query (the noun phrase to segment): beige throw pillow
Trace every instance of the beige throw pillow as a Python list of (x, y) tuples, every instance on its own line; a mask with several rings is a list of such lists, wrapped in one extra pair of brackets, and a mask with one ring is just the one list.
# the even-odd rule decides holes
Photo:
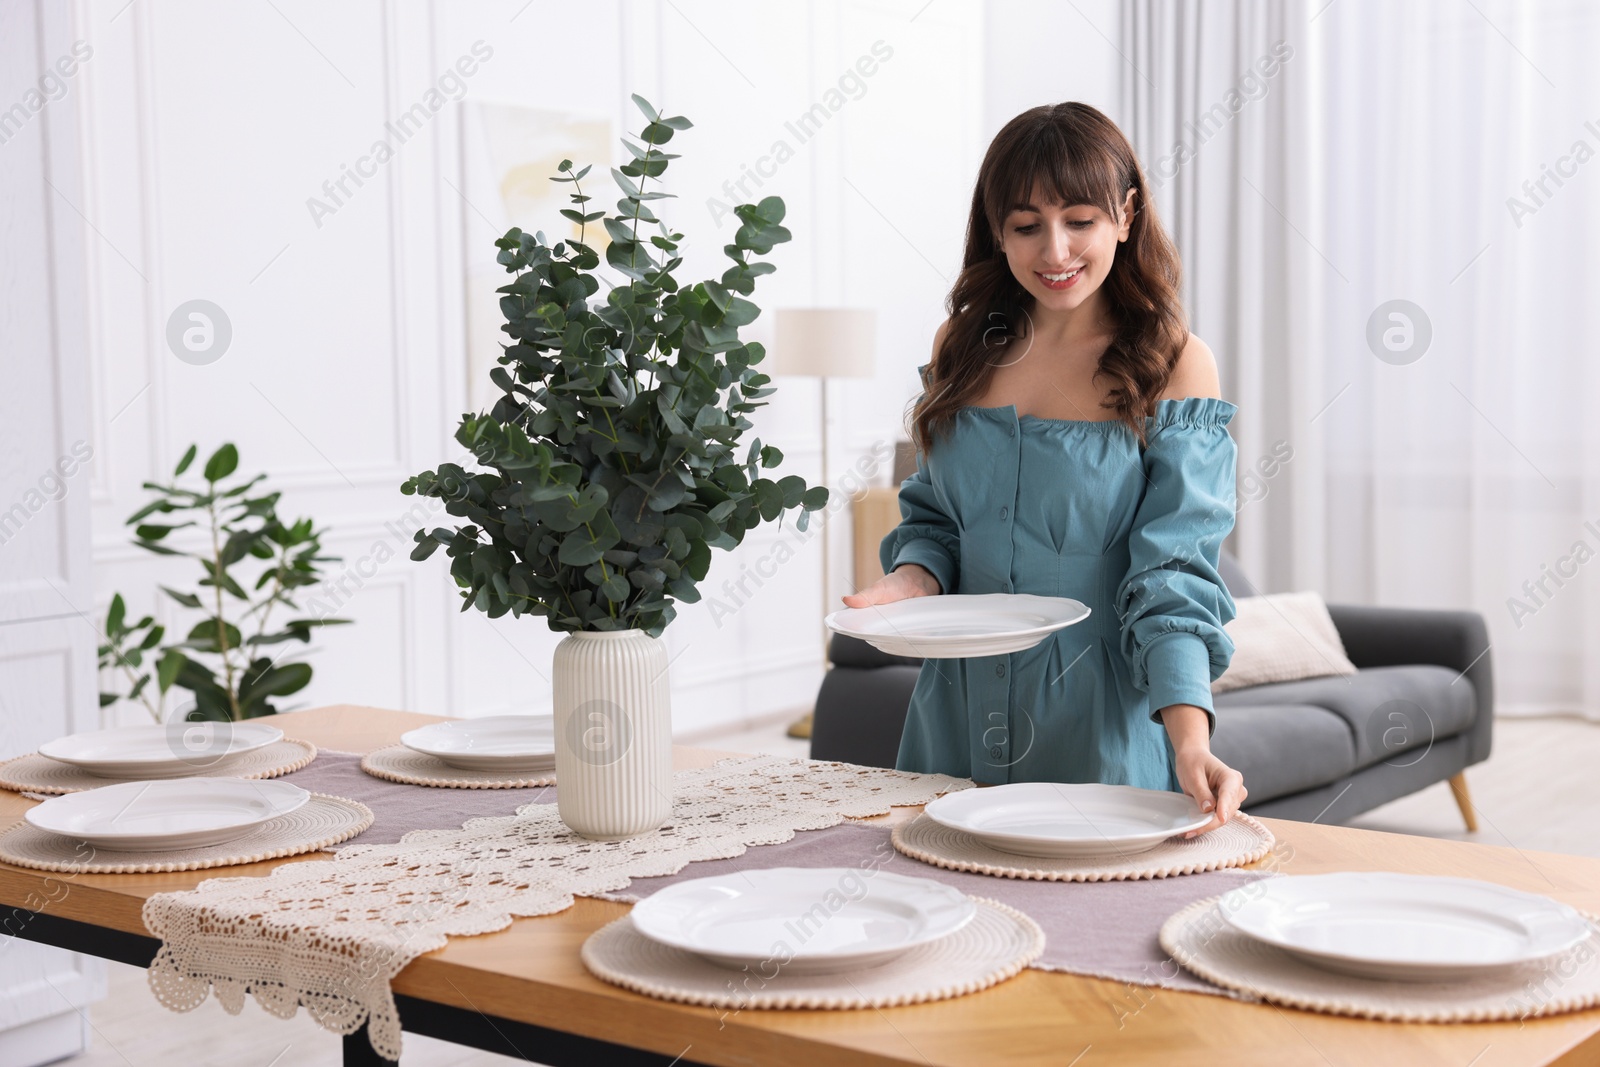
[(1349, 659), (1322, 597), (1316, 591), (1243, 597), (1236, 600), (1237, 617), (1224, 627), (1236, 646), (1228, 669), (1210, 686), (1213, 694), (1260, 684), (1357, 673), (1356, 667)]

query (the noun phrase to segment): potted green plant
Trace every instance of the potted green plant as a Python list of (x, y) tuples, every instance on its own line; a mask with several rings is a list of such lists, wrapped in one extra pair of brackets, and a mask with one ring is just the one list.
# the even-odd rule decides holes
[[(296, 595), (322, 581), (322, 565), (339, 558), (322, 554), (322, 532), (307, 517), (288, 523), (278, 516), (280, 493), (260, 487), (266, 476), (235, 477), (239, 461), (236, 445), (224, 442), (199, 469), (199, 483), (180, 481), (196, 459), (197, 446), (191, 444), (177, 465), (170, 484), (143, 483), (155, 496), (126, 521), (135, 528), (135, 544), (152, 554), (193, 558), (202, 570), (194, 592), (160, 587), (175, 604), (204, 614), (181, 641), (164, 641), (166, 629), (149, 615), (131, 620), (120, 592), (111, 599), (98, 652), (102, 676), (127, 683), (99, 693), (102, 707), (124, 700), (142, 704), (157, 723), (166, 721), (165, 699), (172, 688), (189, 692), (193, 705), (179, 708), (183, 721), (232, 722), (276, 714), (276, 700), (302, 690), (312, 680), (313, 666), (272, 651), (288, 642), (310, 643), (315, 628), (348, 622), (338, 618), (283, 617), (284, 612), (300, 612)], [(184, 547), (174, 547), (168, 535), (193, 527), (203, 536)]]
[[(478, 471), (447, 463), (405, 481), (401, 492), (439, 498), (458, 525), (417, 531), (412, 559), (424, 560), (443, 547), (464, 604), (493, 616), (535, 614), (566, 635), (554, 653), (552, 682), (561, 816), (578, 833), (603, 839), (632, 836), (660, 826), (671, 815), (670, 716), (666, 651), (658, 640), (680, 602), (695, 603), (714, 548), (733, 549), (750, 529), (798, 507), (798, 529), (827, 502), (827, 490), (793, 475), (776, 479), (761, 474), (783, 460), (778, 448), (744, 438), (753, 428), (747, 417), (773, 390), (758, 369), (764, 348), (738, 335), (761, 311), (747, 298), (772, 264), (754, 259), (790, 239), (777, 196), (734, 208), (741, 225), (724, 251), (732, 263), (720, 278), (682, 287), (673, 276), (683, 235), (669, 230), (649, 205), (672, 195), (649, 186), (676, 157), (661, 148), (692, 123), (680, 116), (664, 117), (635, 94), (646, 123), (635, 140), (621, 139), (632, 160), (611, 172), (623, 195), (614, 214), (590, 209), (581, 181), (590, 171), (564, 160), (551, 180), (575, 186), (563, 215), (577, 225), (578, 237), (554, 243), (514, 228), (497, 241), (498, 260), (515, 279), (499, 290), (509, 341), (490, 376), (502, 394), (488, 412), (463, 415), (455, 439), (475, 457)], [(599, 274), (600, 255), (584, 238), (597, 222), (609, 238), (604, 261), (623, 281), (613, 286)]]

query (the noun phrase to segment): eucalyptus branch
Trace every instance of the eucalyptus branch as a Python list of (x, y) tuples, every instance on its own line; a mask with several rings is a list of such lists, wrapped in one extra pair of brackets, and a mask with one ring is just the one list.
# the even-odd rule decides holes
[[(715, 548), (732, 549), (754, 526), (799, 508), (798, 528), (827, 501), (827, 490), (793, 475), (774, 480), (759, 473), (782, 462), (781, 451), (754, 440), (743, 463), (734, 454), (771, 379), (756, 370), (764, 355), (761, 346), (741, 341), (738, 332), (761, 312), (747, 297), (773, 265), (753, 259), (790, 239), (780, 198), (735, 207), (741, 226), (724, 251), (733, 264), (718, 279), (680, 286), (671, 273), (683, 263), (676, 234), (645, 205), (672, 194), (647, 188), (677, 157), (661, 148), (692, 125), (686, 118), (661, 116), (643, 97), (633, 97), (646, 121), (637, 143), (622, 140), (633, 159), (613, 171), (624, 195), (614, 213), (590, 212), (580, 183), (589, 170), (562, 159), (551, 181), (574, 183), (573, 206), (560, 212), (581, 227), (571, 247), (514, 228), (496, 242), (499, 261), (515, 279), (499, 289), (510, 339), (491, 376), (504, 395), (486, 412), (464, 416), (455, 436), (482, 468), (471, 477), (451, 463), (416, 475), (401, 485), (402, 493), (438, 498), (459, 524), (416, 531), (412, 559), (424, 560), (443, 547), (465, 609), (476, 607), (490, 616), (540, 614), (556, 631), (641, 628), (655, 636), (675, 617), (675, 602), (696, 602)], [(610, 237), (604, 261), (626, 279), (616, 286), (600, 273), (601, 257), (584, 242), (587, 224), (601, 218)], [(661, 233), (648, 239), (662, 259), (644, 246), (642, 222), (657, 222)], [(468, 493), (453, 491), (465, 477)]]

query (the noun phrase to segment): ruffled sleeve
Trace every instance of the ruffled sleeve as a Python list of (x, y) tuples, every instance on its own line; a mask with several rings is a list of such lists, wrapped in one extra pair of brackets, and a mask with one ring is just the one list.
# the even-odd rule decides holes
[[(930, 572), (939, 583), (942, 593), (951, 593), (958, 589), (960, 550), (959, 528), (939, 501), (927, 469), (925, 457), (919, 454), (917, 471), (901, 483), (898, 498), (903, 521), (880, 541), (880, 562), (886, 575), (903, 562), (918, 564)], [(917, 368), (925, 385), (927, 363)]]
[(1130, 567), (1115, 596), (1123, 651), (1130, 663), (1134, 685), (1148, 693), (1152, 719), (1159, 722), (1161, 709), (1174, 704), (1193, 704), (1207, 710), (1210, 732), (1216, 728), (1210, 685), (1228, 667), (1234, 645), (1222, 627), (1235, 616), (1235, 606), (1217, 570), (1222, 542), (1234, 526), (1236, 447), (1226, 428), (1237, 408), (1215, 397), (1160, 401), (1155, 417), (1147, 421), (1147, 444), (1142, 455), (1146, 484), (1129, 538)]

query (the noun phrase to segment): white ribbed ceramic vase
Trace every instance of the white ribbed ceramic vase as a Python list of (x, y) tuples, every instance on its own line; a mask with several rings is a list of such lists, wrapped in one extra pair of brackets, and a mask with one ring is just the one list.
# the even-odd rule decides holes
[(569, 633), (556, 647), (553, 658), (553, 700), (558, 808), (562, 821), (578, 835), (599, 840), (618, 840), (648, 832), (661, 826), (670, 818), (672, 802), (672, 752), (668, 655), (664, 644), (639, 628), (620, 631), (578, 631)]

